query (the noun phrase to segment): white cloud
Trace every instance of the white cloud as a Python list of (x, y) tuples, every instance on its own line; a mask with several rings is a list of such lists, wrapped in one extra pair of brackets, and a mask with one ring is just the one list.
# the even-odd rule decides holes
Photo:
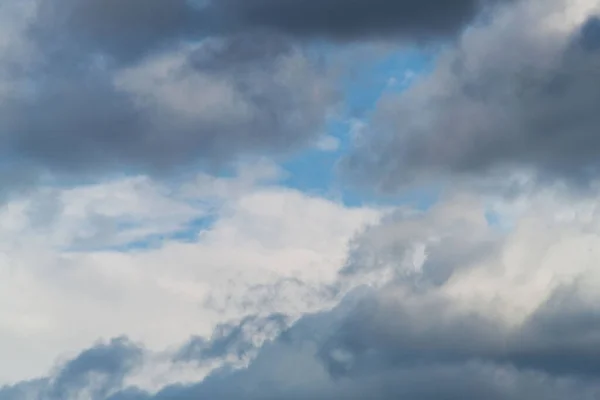
[[(401, 290), (393, 295), (413, 297), (413, 289), (418, 288), (438, 297), (461, 313), (474, 313), (487, 316), (492, 315), (508, 327), (519, 328), (561, 288), (577, 285), (577, 292), (592, 304), (598, 300), (597, 289), (600, 285), (600, 274), (596, 267), (600, 261), (600, 204), (596, 197), (575, 195), (558, 186), (534, 190), (511, 199), (467, 193), (456, 193), (424, 213), (399, 213), (380, 225), (372, 227), (356, 242), (351, 260), (346, 270), (348, 277), (360, 282), (366, 279), (384, 286), (392, 280), (394, 290)], [(490, 224), (486, 218), (486, 213), (494, 209), (500, 224)]]
[[(70, 189), (45, 189), (6, 204), (0, 211), (0, 354), (13, 361), (0, 366), (0, 382), (10, 382), (45, 374), (58, 356), (66, 356), (87, 347), (98, 339), (127, 335), (157, 351), (180, 344), (192, 335), (208, 335), (217, 323), (257, 313), (284, 312), (292, 316), (324, 306), (319, 288), (332, 282), (338, 269), (343, 265), (347, 242), (363, 225), (378, 218), (378, 211), (369, 209), (350, 209), (339, 204), (267, 183), (281, 174), (276, 168), (264, 163), (242, 171), (236, 178), (212, 178), (203, 175), (176, 190), (142, 177), (129, 178)], [(212, 226), (183, 242), (168, 239), (156, 248), (116, 251), (108, 247), (146, 239), (148, 235), (172, 233), (184, 228), (188, 222), (207, 216), (214, 218)]]
[[(129, 384), (155, 383), (154, 391), (170, 382), (196, 384), (172, 386), (157, 396), (139, 394), (140, 399), (227, 397), (233, 399), (377, 398), (437, 399), (441, 392), (452, 398), (543, 399), (593, 399), (600, 391), (597, 378), (598, 318), (600, 275), (596, 267), (600, 259), (598, 200), (569, 194), (557, 187), (528, 193), (516, 202), (497, 198), (492, 206), (505, 211), (513, 221), (513, 229), (505, 230), (488, 224), (485, 217), (490, 199), (468, 192), (453, 193), (427, 212), (400, 210), (356, 238), (340, 283), (351, 286), (371, 281), (372, 288), (340, 300), (339, 307), (299, 320), (281, 340), (266, 344), (246, 369), (221, 373), (202, 383), (202, 379), (210, 365), (174, 364), (165, 354), (149, 355), (143, 370), (126, 379)], [(212, 238), (198, 254), (208, 254), (213, 266), (220, 260), (240, 262), (235, 256), (210, 257), (211, 249), (220, 254), (218, 243), (235, 243), (242, 254), (253, 254), (244, 266), (252, 271), (251, 275), (227, 266), (219, 271), (198, 269), (194, 272), (215, 287), (230, 272), (241, 273), (239, 281), (268, 281), (270, 275), (294, 276), (294, 270), (279, 271), (279, 261), (262, 261), (293, 249), (272, 241), (274, 237), (269, 227), (278, 226), (284, 243), (298, 243), (294, 250), (326, 252), (320, 245), (325, 225), (341, 222), (324, 211), (333, 205), (318, 199), (309, 200), (306, 207), (298, 207), (300, 195), (270, 187), (239, 197), (216, 227), (204, 235)], [(252, 337), (234, 337), (225, 347), (264, 336), (272, 319), (238, 326)], [(165, 264), (147, 253), (144, 276), (153, 280), (157, 265), (164, 274)], [(249, 226), (256, 226), (256, 217), (265, 223), (265, 231), (252, 231), (254, 240), (242, 243), (238, 239), (250, 233)], [(310, 221), (319, 219), (305, 235), (296, 236), (299, 220)], [(160, 322), (168, 325), (178, 320), (171, 302), (169, 311), (159, 310), (164, 318)], [(160, 253), (166, 258), (193, 259), (183, 255), (184, 245), (169, 253)], [(313, 274), (304, 278), (315, 287), (330, 280)], [(287, 206), (299, 211), (287, 224)], [(271, 311), (270, 305), (289, 306), (280, 300), (262, 308)], [(386, 278), (378, 281), (370, 279), (374, 274)], [(237, 305), (224, 308), (235, 314)], [(158, 303), (148, 303), (145, 310), (154, 308)], [(103, 261), (102, 265), (128, 265)], [(127, 282), (124, 276), (113, 281)]]

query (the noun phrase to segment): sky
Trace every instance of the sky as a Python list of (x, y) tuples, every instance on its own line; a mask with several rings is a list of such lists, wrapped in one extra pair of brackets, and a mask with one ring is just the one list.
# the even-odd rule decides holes
[(592, 400), (600, 397), (600, 2), (594, 0), (3, 0), (0, 6), (0, 400), (209, 400), (365, 400)]

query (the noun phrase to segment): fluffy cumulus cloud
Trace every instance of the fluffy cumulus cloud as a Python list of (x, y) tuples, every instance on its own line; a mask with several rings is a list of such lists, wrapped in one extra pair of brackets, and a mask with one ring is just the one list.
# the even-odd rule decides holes
[[(13, 0), (0, 3), (0, 386), (0, 400), (168, 400), (187, 399), (276, 400), (393, 399), (588, 400), (600, 398), (600, 221), (597, 105), (600, 99), (600, 7), (595, 0), (303, 0)], [(370, 191), (351, 205), (331, 196), (308, 194), (330, 177), (319, 169), (324, 163), (346, 175), (346, 182), (401, 195), (409, 188), (439, 188), (438, 200), (421, 199), (414, 205), (374, 201)], [(431, 65), (409, 66), (410, 72), (366, 59), (365, 54), (404, 56), (407, 44), (425, 45)], [(380, 93), (356, 91), (364, 74), (390, 85)], [(347, 137), (339, 131), (340, 125), (352, 125)], [(360, 99), (379, 97), (376, 105)], [(395, 75), (406, 78), (394, 86)]]
[(519, 168), (534, 173), (542, 181), (558, 179), (572, 183), (587, 185), (596, 178), (598, 170), (598, 114), (595, 107), (600, 91), (597, 86), (599, 57), (598, 14), (600, 10), (596, 2), (586, 0), (567, 2), (560, 0), (542, 1), (530, 0), (502, 8), (490, 16), (490, 21), (473, 26), (462, 35), (458, 44), (447, 49), (440, 57), (431, 74), (423, 77), (407, 92), (382, 99), (371, 127), (358, 142), (355, 153), (348, 158), (346, 163), (350, 171), (366, 182), (375, 182), (383, 190), (395, 190), (425, 180), (436, 180), (448, 178), (478, 178), (487, 174), (504, 174)]

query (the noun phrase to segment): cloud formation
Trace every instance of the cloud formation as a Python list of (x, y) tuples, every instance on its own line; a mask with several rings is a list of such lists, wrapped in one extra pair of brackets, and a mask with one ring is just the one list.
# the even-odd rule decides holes
[(128, 168), (156, 171), (184, 165), (202, 164), (217, 165), (235, 161), (240, 154), (259, 154), (270, 151), (286, 151), (317, 138), (333, 101), (333, 93), (325, 74), (298, 49), (270, 37), (239, 37), (207, 39), (198, 45), (175, 49), (143, 63), (120, 69), (86, 63), (42, 60), (18, 77), (22, 84), (33, 87), (29, 94), (20, 92), (2, 99), (0, 111), (3, 118), (1, 139), (3, 157), (23, 166), (38, 167), (62, 172), (111, 171)]
[(450, 3), (440, 0), (402, 0), (398, 1), (382, 0), (371, 1), (361, 0), (346, 1), (340, 0), (329, 0), (318, 2), (295, 0), (211, 0), (207, 1), (177, 0), (166, 2), (162, 0), (139, 1), (62, 0), (59, 4), (42, 4), (40, 10), (41, 22), (33, 28), (34, 35), (58, 36), (62, 43), (89, 52), (100, 51), (120, 62), (130, 62), (159, 49), (176, 44), (183, 39), (192, 40), (214, 35), (225, 36), (265, 31), (272, 35), (283, 35), (300, 38), (359, 40), (389, 36), (411, 41), (415, 40), (448, 37), (457, 33), (488, 7), (507, 2), (512, 0), (457, 0)]
[[(328, 287), (343, 264), (348, 239), (365, 224), (376, 221), (379, 211), (368, 208), (350, 208), (326, 199), (313, 197), (278, 185), (280, 171), (269, 163), (244, 167), (232, 178), (216, 178), (202, 173), (180, 184), (169, 185), (146, 177), (132, 177), (69, 188), (46, 187), (7, 202), (0, 211), (0, 352), (14, 361), (9, 364), (0, 363), (0, 383), (13, 382), (46, 373), (58, 357), (70, 356), (100, 339), (126, 335), (154, 350), (162, 350), (194, 336), (209, 337), (216, 325), (253, 316), (260, 318), (280, 312), (292, 321), (305, 312), (325, 308), (335, 296)], [(162, 374), (151, 372), (155, 382), (162, 382)], [(211, 369), (212, 363), (197, 368)], [(200, 351), (198, 344), (190, 354)]]
[(451, 2), (436, 0), (419, 1), (415, 0), (401, 0), (397, 1), (383, 0), (355, 0), (351, 1), (337, 0), (328, 0), (317, 2), (297, 0), (226, 0), (209, 2), (205, 12), (209, 15), (215, 15), (219, 22), (223, 21), (225, 27), (231, 29), (265, 29), (301, 38), (320, 38), (340, 40), (363, 40), (371, 38), (393, 37), (411, 41), (452, 36), (474, 20), (484, 8), (504, 1), (460, 0)]
[[(35, 0), (2, 4), (3, 31), (6, 36), (20, 39), (0, 47), (0, 157), (11, 163), (0, 168), (21, 170), (21, 187), (48, 175), (103, 174), (125, 169), (155, 173), (162, 173), (189, 166), (222, 167), (249, 155), (284, 154), (307, 145), (318, 143), (328, 117), (338, 104), (336, 79), (314, 54), (309, 39), (350, 39), (365, 41), (387, 35), (408, 41), (453, 36), (488, 6), (502, 1), (461, 0), (450, 3), (443, 1), (346, 1), (330, 0), (325, 2), (238, 0), (195, 2), (190, 0), (104, 1), (95, 0), (47, 2)], [(17, 184), (6, 172), (1, 184), (7, 189)]]
[[(598, 379), (600, 327), (597, 287), (600, 277), (595, 267), (600, 256), (596, 232), (600, 224), (597, 201), (578, 198), (558, 190), (527, 196), (525, 209), (504, 203), (505, 216), (515, 217), (515, 228), (509, 231), (489, 224), (484, 216), (489, 208), (476, 197), (462, 195), (448, 198), (429, 212), (398, 212), (379, 225), (369, 228), (358, 239), (337, 284), (354, 288), (335, 308), (307, 315), (287, 329), (279, 315), (246, 319), (239, 325), (225, 325), (210, 339), (195, 338), (178, 350), (172, 363), (205, 363), (219, 359), (240, 359), (244, 354), (257, 352), (247, 367), (229, 363), (199, 382), (167, 385), (151, 392), (127, 383), (116, 368), (114, 381), (125, 382), (105, 397), (112, 400), (157, 400), (193, 398), (268, 399), (396, 399), (482, 398), (491, 399), (593, 399), (600, 394)], [(22, 399), (14, 393), (37, 390), (50, 384), (37, 382), (3, 389), (0, 398), (9, 400)], [(59, 369), (56, 376), (64, 376), (81, 362), (81, 355)], [(263, 344), (258, 338), (283, 330), (276, 339)], [(104, 367), (105, 382), (112, 382), (112, 372)], [(355, 286), (355, 282), (371, 282), (370, 288)], [(380, 281), (370, 279), (372, 274), (382, 277)], [(138, 360), (137, 355), (123, 359)], [(94, 347), (84, 354), (97, 352)], [(126, 353), (113, 346), (118, 354)]]
[[(188, 166), (213, 167), (227, 166), (246, 156), (285, 153), (317, 141), (328, 115), (338, 101), (328, 71), (307, 50), (280, 36), (256, 33), (206, 34), (197, 37), (173, 32), (185, 28), (184, 20), (190, 5), (186, 2), (133, 2), (63, 1), (51, 3), (29, 0), (21, 4), (3, 3), (1, 18), (7, 20), (5, 35), (20, 39), (0, 48), (0, 77), (3, 87), (0, 97), (0, 153), (2, 170), (18, 170), (33, 181), (47, 175), (102, 174), (127, 170), (161, 173)], [(2, 184), (6, 188), (15, 184), (8, 173)]]
[[(395, 399), (588, 400), (600, 398), (600, 272), (600, 202), (596, 106), (600, 99), (600, 7), (593, 0), (424, 0), (324, 0), (320, 2), (293, 0), (59, 0), (0, 3), (0, 191), (44, 181), (32, 191), (0, 204), (0, 299), (0, 353), (11, 361), (0, 366), (1, 400), (164, 400), (191, 399), (271, 400)], [(237, 161), (262, 154), (283, 154), (309, 144), (337, 153), (346, 147), (345, 138), (321, 135), (330, 114), (339, 103), (338, 85), (319, 44), (372, 40), (386, 37), (402, 43), (451, 38), (428, 75), (413, 77), (406, 91), (387, 90), (375, 113), (357, 131), (356, 147), (342, 164), (353, 179), (394, 193), (409, 185), (454, 182), (431, 209), (352, 207), (281, 186), (282, 171), (272, 164), (242, 164), (231, 178), (212, 176), (197, 169), (236, 165)], [(104, 177), (99, 181), (66, 188), (57, 177)], [(196, 178), (168, 182), (162, 174), (182, 171), (193, 166)], [(587, 192), (573, 191), (573, 184), (587, 187)], [(113, 171), (128, 178), (106, 178)]]
[(597, 85), (600, 57), (598, 50), (598, 6), (592, 1), (565, 2), (561, 0), (545, 1), (534, 0), (516, 4), (494, 13), (490, 23), (475, 27), (465, 32), (456, 47), (452, 47), (441, 55), (430, 75), (422, 77), (406, 92), (383, 99), (373, 120), (346, 163), (349, 173), (366, 183), (374, 183), (381, 189), (394, 191), (406, 186), (433, 180), (484, 178), (490, 174), (505, 174), (519, 169), (535, 174), (541, 181), (557, 179), (585, 186), (598, 177), (599, 121), (595, 106), (599, 101), (600, 89)]

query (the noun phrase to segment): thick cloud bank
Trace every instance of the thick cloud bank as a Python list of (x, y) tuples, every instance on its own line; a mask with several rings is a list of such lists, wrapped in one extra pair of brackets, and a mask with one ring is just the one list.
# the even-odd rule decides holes
[[(557, 189), (535, 192), (510, 203), (502, 201), (485, 204), (473, 196), (453, 195), (428, 212), (396, 212), (358, 237), (335, 286), (347, 294), (334, 309), (306, 316), (288, 328), (283, 315), (246, 319), (239, 325), (225, 325), (208, 339), (194, 338), (174, 353), (169, 362), (173, 365), (206, 365), (221, 359), (224, 364), (198, 383), (172, 384), (149, 391), (133, 384), (131, 378), (156, 356), (122, 338), (96, 346), (67, 362), (49, 377), (0, 390), (1, 400), (36, 398), (82, 398), (122, 400), (179, 399), (189, 398), (270, 399), (424, 399), (484, 398), (489, 399), (594, 399), (600, 394), (598, 379), (600, 363), (600, 325), (597, 290), (600, 279), (596, 266), (600, 259), (598, 202), (573, 197)], [(486, 214), (493, 211), (502, 215), (502, 220), (512, 222), (512, 229), (489, 223)], [(262, 345), (260, 339), (280, 331), (279, 337)], [(248, 368), (232, 362), (250, 356)]]
[(444, 1), (440, 0), (400, 0), (396, 1), (384, 0), (328, 0), (322, 1), (284, 0), (226, 0), (210, 2), (205, 12), (209, 15), (215, 15), (223, 20), (226, 27), (233, 29), (266, 29), (302, 38), (325, 38), (343, 40), (351, 40), (392, 36), (410, 40), (421, 39), (428, 39), (456, 34), (488, 6), (509, 1), (467, 0)]
[[(56, 4), (42, 4), (42, 20), (37, 32), (58, 34), (62, 40), (87, 49), (104, 52), (123, 62), (127, 62), (162, 47), (172, 45), (182, 39), (195, 39), (214, 34), (227, 36), (232, 34), (265, 31), (271, 34), (283, 34), (297, 39), (308, 38), (362, 40), (375, 37), (392, 36), (406, 40), (440, 38), (455, 34), (488, 8), (497, 4), (508, 3), (515, 0), (454, 0), (450, 2), (441, 0), (354, 0), (350, 1), (340, 0), (309, 1), (299, 0), (211, 0), (205, 1), (183, 0), (132, 0), (125, 2), (114, 0), (62, 0)], [(67, 37), (76, 34), (75, 38)]]
[[(26, 185), (47, 173), (102, 173), (129, 169), (162, 172), (189, 165), (222, 166), (247, 155), (285, 153), (315, 142), (323, 130), (329, 114), (338, 102), (335, 78), (310, 50), (310, 43), (302, 38), (350, 38), (364, 40), (390, 33), (408, 40), (452, 36), (475, 17), (490, 1), (467, 0), (455, 1), (299, 1), (228, 0), (208, 2), (151, 0), (145, 1), (62, 0), (54, 2), (25, 0), (4, 2), (0, 7), (3, 37), (17, 38), (1, 42), (0, 52), (0, 159), (9, 161), (0, 165), (3, 187)], [(4, 172), (8, 168), (20, 171), (18, 180)]]

